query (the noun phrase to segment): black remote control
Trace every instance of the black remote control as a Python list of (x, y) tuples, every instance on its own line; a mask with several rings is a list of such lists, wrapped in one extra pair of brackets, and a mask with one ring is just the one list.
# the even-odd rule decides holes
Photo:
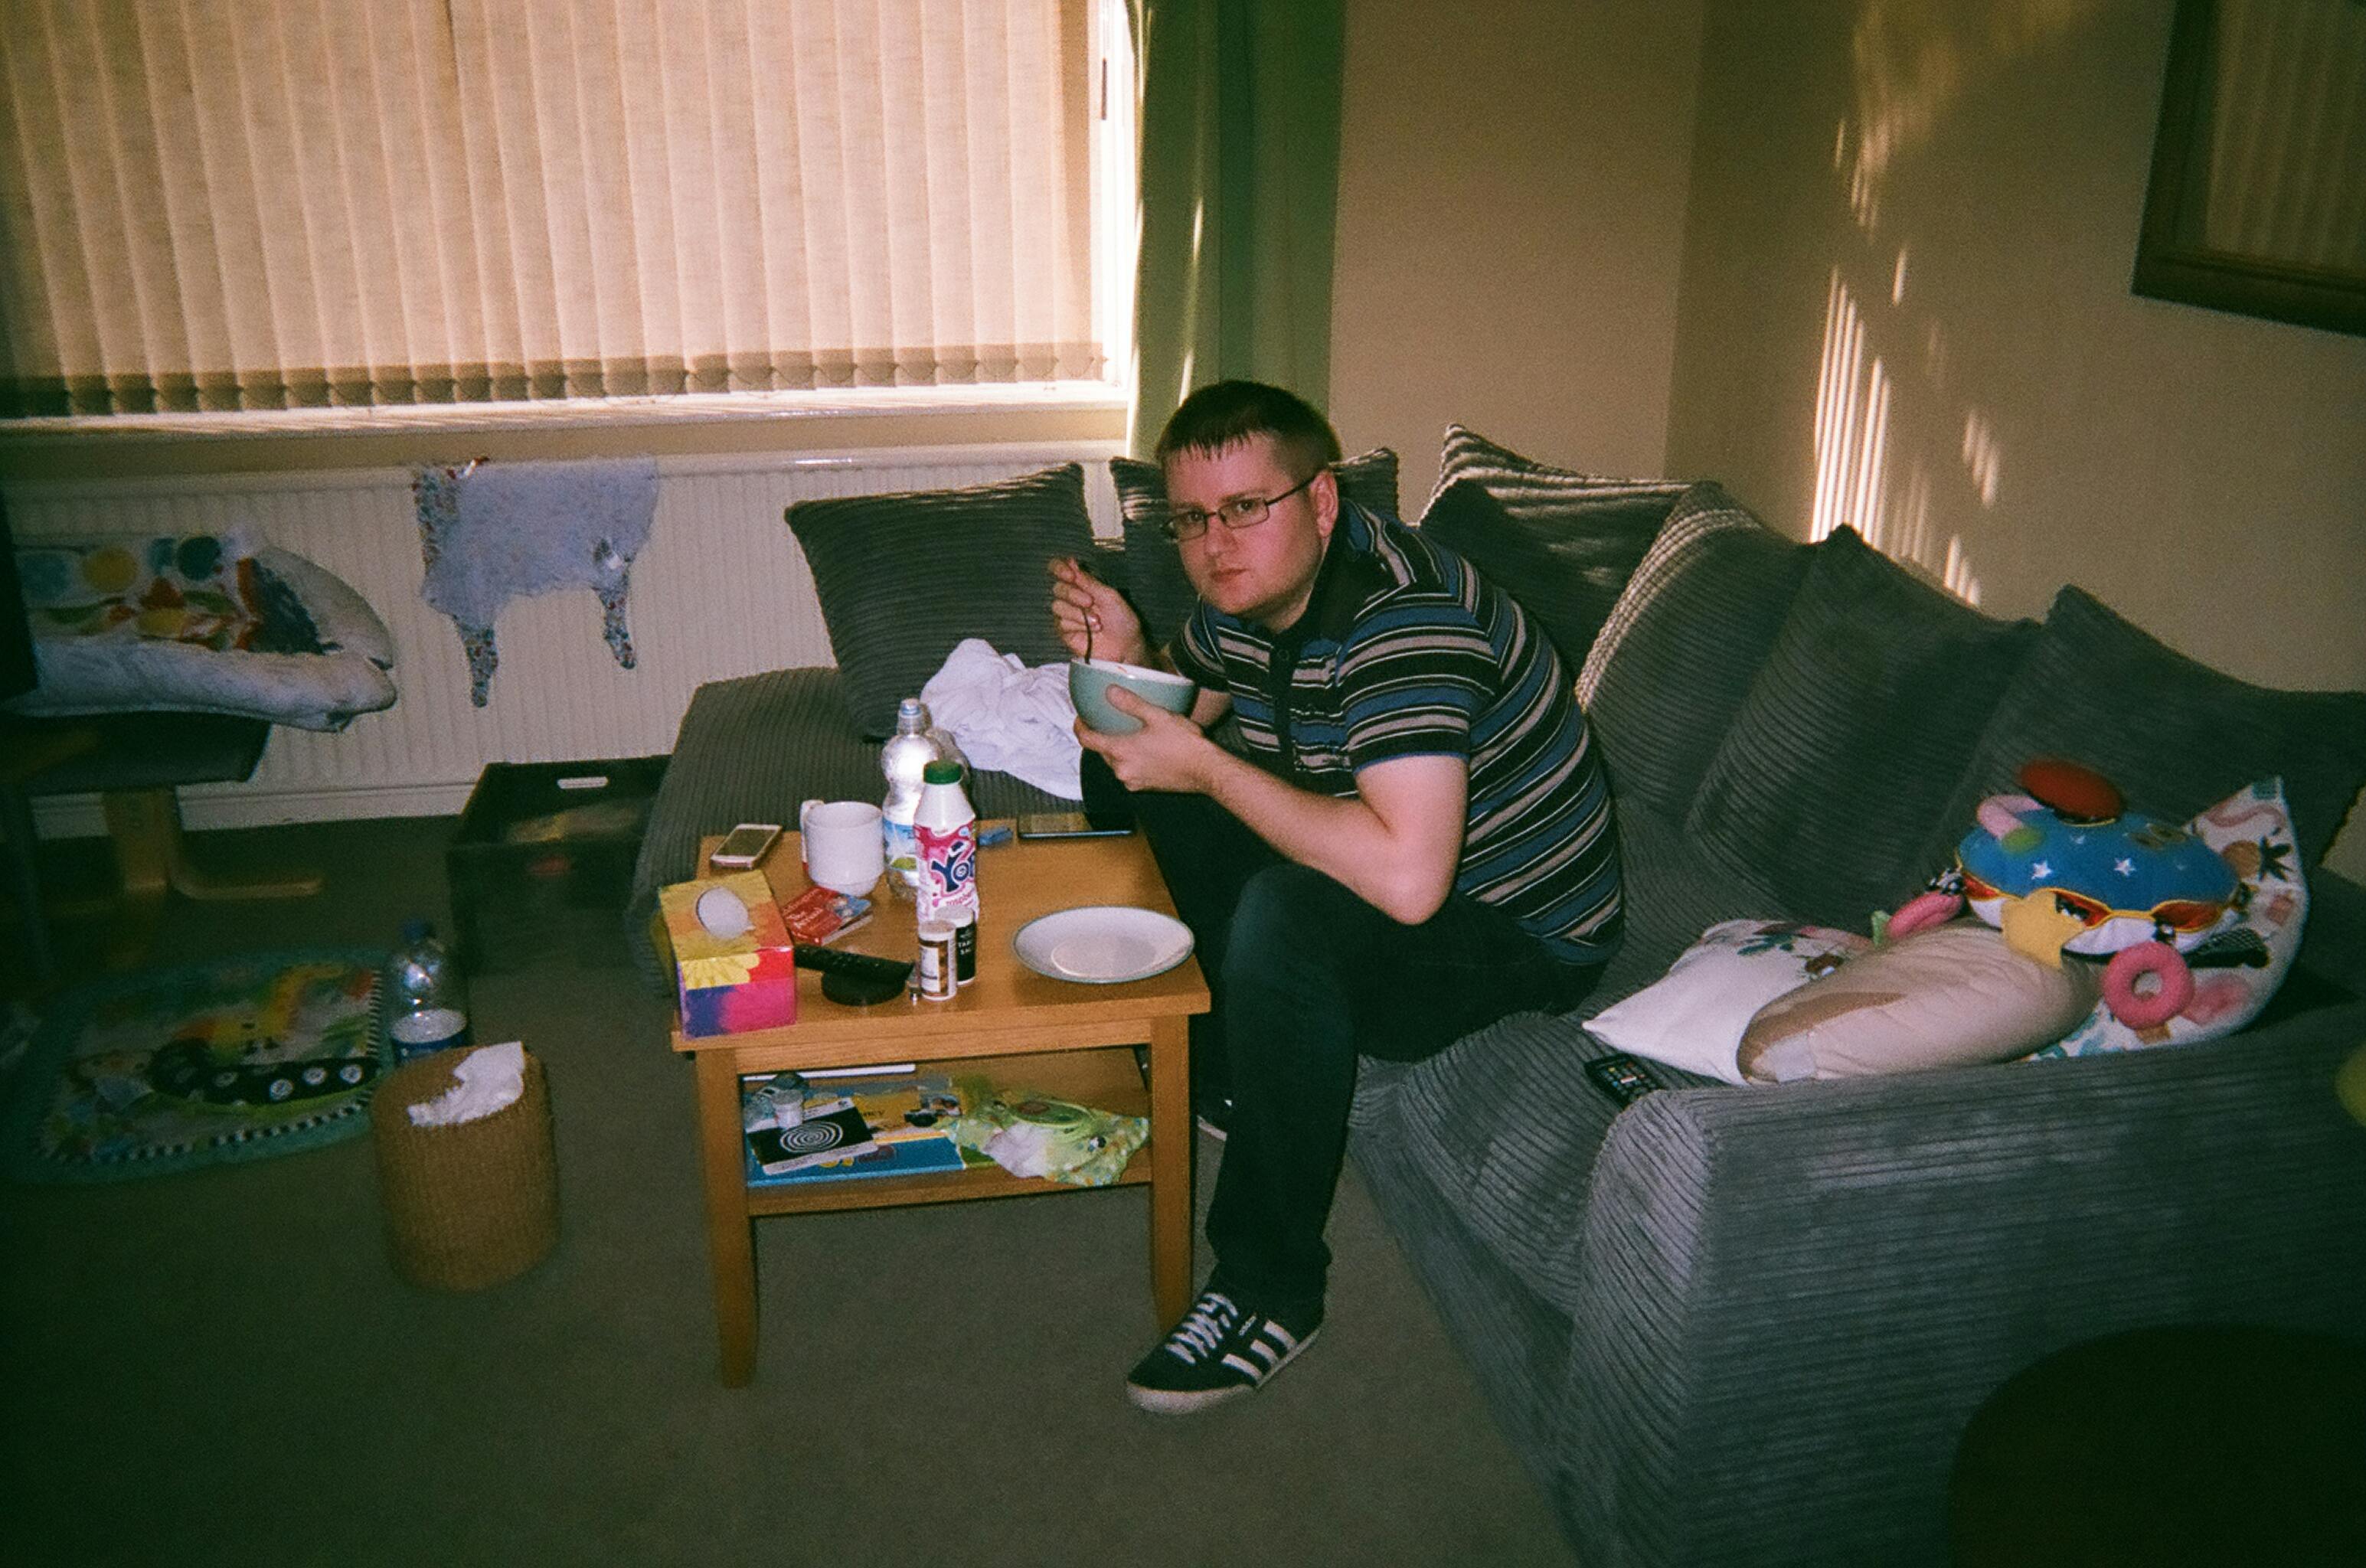
[(1616, 1053), (1589, 1060), (1583, 1065), (1586, 1075), (1603, 1093), (1623, 1108), (1662, 1086), (1639, 1060), (1624, 1053)]
[(796, 965), (822, 975), (824, 995), (834, 1001), (855, 1006), (873, 1005), (905, 993), (914, 963), (842, 950), (814, 943), (797, 943), (794, 949)]

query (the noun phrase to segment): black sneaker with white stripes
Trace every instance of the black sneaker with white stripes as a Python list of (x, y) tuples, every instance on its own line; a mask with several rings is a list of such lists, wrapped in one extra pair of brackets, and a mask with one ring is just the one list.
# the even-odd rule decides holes
[(1320, 1327), (1320, 1318), (1292, 1325), (1279, 1319), (1243, 1310), (1226, 1294), (1211, 1289), (1203, 1292), (1168, 1337), (1133, 1369), (1127, 1384), (1127, 1396), (1137, 1407), (1158, 1414), (1188, 1414), (1233, 1396), (1253, 1392), (1313, 1342)]

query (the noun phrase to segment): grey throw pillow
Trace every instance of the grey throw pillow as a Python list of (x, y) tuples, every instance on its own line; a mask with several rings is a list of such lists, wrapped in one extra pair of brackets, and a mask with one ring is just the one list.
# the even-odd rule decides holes
[[(1538, 462), (1458, 424), (1451, 424), (1443, 440), (1438, 475), (1424, 510), (1422, 525), (1425, 528), (1448, 491), (1463, 480), (1479, 483), (1517, 521), (1543, 525), (1573, 513), (1596, 513), (1597, 525), (1607, 525), (1611, 519), (1598, 515), (1606, 508), (1619, 508), (1621, 517), (1640, 531), (1625, 563), (1631, 568), (1687, 485), (1672, 479), (1615, 478), (1563, 468)], [(1617, 529), (1616, 537), (1629, 538), (1629, 529)]]
[(1577, 692), (1599, 739), (1617, 800), (1640, 802), (1674, 822), (1684, 820), (1699, 784), (1780, 629), (1811, 558), (1811, 549), (1777, 535), (1714, 483), (1701, 483), (1687, 490), (1635, 570), (1586, 655)]
[(2062, 588), (2049, 609), (2043, 633), (1979, 739), (1973, 759), (1924, 854), (1943, 859), (1972, 827), (1971, 812), (1985, 795), (2011, 788), (2021, 765), (2034, 756), (2057, 756), (2089, 765), (2113, 781), (2131, 808), (2181, 823), (2257, 780), (2281, 774), (2304, 862), (2319, 863), (2366, 781), (2366, 693), (2277, 690), (2248, 684), (2176, 652), (2075, 586)]
[(892, 732), (898, 700), (917, 694), (961, 640), (976, 637), (1034, 665), (1067, 658), (1053, 628), (1048, 560), (1056, 556), (1089, 556), (1092, 542), (1080, 465), (1069, 463), (1006, 480), (956, 489), (822, 499), (794, 503), (785, 513), (813, 574), (850, 716), (861, 736), (875, 739)]
[(1570, 486), (1519, 516), (1481, 479), (1465, 478), (1434, 495), (1419, 524), (1422, 532), (1468, 559), (1526, 610), (1554, 644), (1572, 671), (1581, 668), (1600, 626), (1672, 509), (1682, 487), (1662, 485), (1641, 490), (1620, 481), (1598, 491)]
[[(1180, 628), (1198, 601), (1183, 568), (1177, 546), (1161, 531), (1167, 507), (1162, 468), (1155, 462), (1119, 457), (1109, 463), (1120, 503), (1125, 545), (1115, 582), (1143, 617), (1145, 636), (1154, 649), (1166, 646)], [(1391, 519), (1397, 518), (1399, 464), (1395, 452), (1382, 446), (1344, 460), (1334, 468), (1342, 496)]]
[(1863, 932), (1873, 908), (1894, 908), (1919, 891), (1933, 869), (1921, 858), (1989, 719), (2038, 635), (2034, 621), (1994, 621), (1920, 580), (1842, 527), (1817, 545), (1803, 583), (1694, 801), (1686, 828), (1728, 860), (1758, 867), (1777, 891), (1786, 915)]

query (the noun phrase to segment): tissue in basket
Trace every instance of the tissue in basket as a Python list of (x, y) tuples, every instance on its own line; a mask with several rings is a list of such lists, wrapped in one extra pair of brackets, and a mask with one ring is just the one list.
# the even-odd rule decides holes
[(522, 1043), (513, 1042), (470, 1051), (451, 1066), (454, 1085), (436, 1098), (411, 1104), (405, 1109), (412, 1123), (422, 1126), (445, 1126), (468, 1122), (489, 1116), (517, 1101), (523, 1092), (525, 1063)]
[(400, 1066), (382, 1079), (369, 1111), (390, 1257), (400, 1276), (422, 1287), (448, 1290), (481, 1289), (521, 1273), (550, 1252), (558, 1238), (555, 1151), (547, 1082), (540, 1062), (520, 1050), (524, 1071), (519, 1097), (490, 1115), (445, 1125), (418, 1125), (407, 1112), (412, 1106), (438, 1099), (451, 1089), (456, 1054), (442, 1054)]

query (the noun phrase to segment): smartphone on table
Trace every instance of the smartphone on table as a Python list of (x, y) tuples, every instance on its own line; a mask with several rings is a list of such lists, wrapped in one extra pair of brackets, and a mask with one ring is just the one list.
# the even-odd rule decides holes
[(1023, 840), (1042, 840), (1128, 835), (1132, 831), (1131, 824), (1096, 825), (1083, 811), (1023, 814), (1017, 818), (1017, 833)]
[(735, 826), (710, 857), (710, 867), (718, 870), (749, 869), (757, 865), (781, 836), (784, 829), (779, 824), (743, 823)]

